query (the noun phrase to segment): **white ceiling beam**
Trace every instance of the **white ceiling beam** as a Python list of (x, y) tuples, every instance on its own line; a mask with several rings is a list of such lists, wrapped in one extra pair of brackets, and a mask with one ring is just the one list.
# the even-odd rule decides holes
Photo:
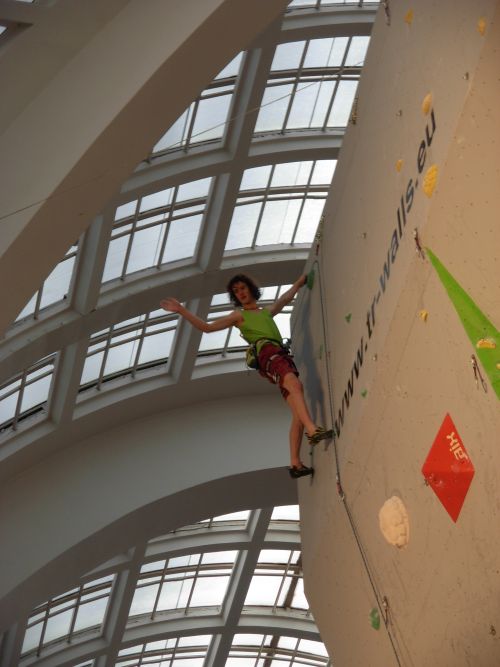
[[(146, 13), (142, 0), (100, 2), (96, 0), (76, 1), (52, 5), (49, 11), (55, 25), (60, 17), (61, 35), (77, 31), (80, 10), (95, 18), (93, 27), (68, 62), (68, 54), (54, 58), (53, 69), (42, 90), (32, 77), (32, 90), (22, 90), (24, 105), (7, 124), (0, 122), (0, 190), (2, 234), (0, 238), (0, 333), (4, 332), (67, 249), (86, 229), (149, 150), (167, 126), (171, 125), (195, 97), (239, 50), (246, 47), (274, 19), (282, 14), (287, 0), (204, 0), (149, 0)], [(35, 25), (11, 42), (5, 56), (14, 69), (17, 52), (29, 48), (31, 39), (57, 52), (56, 36), (47, 32), (47, 26)], [(12, 70), (4, 65), (0, 72), (12, 77)], [(57, 160), (46, 160), (57, 146)], [(220, 39), (221, 26), (231, 26)], [(16, 291), (7, 288), (15, 279)]]

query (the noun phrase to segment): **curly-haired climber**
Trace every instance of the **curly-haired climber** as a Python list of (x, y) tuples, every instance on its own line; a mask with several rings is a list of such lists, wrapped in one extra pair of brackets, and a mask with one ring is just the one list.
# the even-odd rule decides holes
[(261, 308), (257, 302), (261, 295), (261, 291), (252, 279), (245, 275), (237, 274), (228, 282), (227, 289), (231, 300), (235, 307), (232, 313), (209, 322), (205, 321), (193, 314), (175, 299), (170, 297), (160, 302), (161, 307), (167, 311), (176, 312), (202, 332), (213, 332), (236, 326), (247, 343), (255, 346), (258, 362), (259, 373), (273, 383), (277, 384), (292, 413), (292, 420), (289, 435), (291, 464), (289, 471), (291, 477), (296, 478), (312, 474), (313, 469), (304, 465), (300, 458), (300, 450), (304, 429), (310, 444), (317, 444), (320, 440), (332, 438), (332, 432), (314, 423), (305, 402), (302, 383), (292, 358), (283, 346), (283, 339), (273, 318), (277, 314), (292, 300), (298, 291), (306, 282), (306, 276), (302, 275), (275, 303)]

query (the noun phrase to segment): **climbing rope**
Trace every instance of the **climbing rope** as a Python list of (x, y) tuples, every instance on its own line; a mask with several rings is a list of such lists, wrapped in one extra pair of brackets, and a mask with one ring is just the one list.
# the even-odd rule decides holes
[[(320, 251), (320, 244), (324, 220), (322, 216), (315, 240), (316, 244), (315, 251), (316, 258), (313, 263), (312, 272), (314, 277), (315, 269), (317, 269), (322, 323), (323, 342), (325, 358), (325, 368), (327, 379), (330, 416), (333, 430), (333, 447), (335, 463), (337, 492), (342, 502), (360, 555), (381, 616), (384, 622), (394, 655), (398, 666), (403, 667), (399, 656), (398, 647), (390, 629), (389, 604), (387, 597), (382, 596), (375, 581), (354, 517), (348, 504), (346, 495), (342, 485), (339, 456), (337, 445), (337, 436), (335, 429), (333, 392), (328, 345), (328, 322), (326, 302), (323, 291), (323, 278), (319, 259)], [(314, 278), (310, 278), (308, 273), (308, 284), (315, 282)]]

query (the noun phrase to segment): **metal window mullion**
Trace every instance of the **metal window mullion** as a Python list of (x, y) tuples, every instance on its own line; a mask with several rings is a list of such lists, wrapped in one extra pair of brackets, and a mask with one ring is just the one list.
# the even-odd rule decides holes
[(198, 97), (193, 104), (193, 110), (185, 140), (184, 148), (184, 152), (188, 151), (191, 139), (195, 121), (201, 97)]
[(281, 130), (281, 133), (284, 134), (287, 125), (291, 110), (300, 81), (300, 77), (302, 73), (307, 52), (309, 45), (309, 39), (304, 46), (302, 55), (300, 60), (299, 65), (294, 75), (296, 79), (292, 85), (292, 91), (290, 95), (288, 104)]
[(195, 585), (198, 579), (200, 569), (203, 556), (204, 555), (200, 554), (198, 563), (195, 571), (193, 576), (191, 589), (189, 593), (184, 612), (187, 615), (189, 608), (194, 591)]
[(108, 357), (114, 330), (114, 325), (111, 325), (110, 330), (106, 337), (106, 342), (103, 354), (103, 358), (101, 363), (101, 367), (98, 378), (96, 387), (99, 391), (102, 384), (106, 362)]
[(138, 662), (137, 667), (142, 667), (143, 663), (143, 660), (146, 655), (146, 644), (145, 642), (142, 646), (138, 659)]
[(168, 659), (170, 660), (170, 666), (173, 665), (174, 660), (176, 656), (179, 645), (180, 637), (176, 637), (174, 646), (170, 650), (170, 654)]
[(291, 550), (289, 556), (288, 561), (284, 570), (278, 592), (277, 593), (273, 607), (273, 613), (277, 612), (276, 611), (279, 598), (283, 589), (284, 584), (287, 577), (290, 566), (291, 560), (293, 556), (293, 550)]
[(227, 355), (229, 343), (233, 327), (230, 327), (227, 332), (225, 342), (222, 348), (221, 352), (221, 356), (225, 357)]
[(294, 664), (298, 654), (298, 651), (300, 642), (300, 638), (297, 638), (295, 647), (291, 656), (290, 667)]
[(337, 77), (332, 94), (325, 116), (324, 125), (323, 123), (322, 131), (325, 131), (328, 126), (328, 119), (330, 115), (337, 94), (338, 88), (344, 74), (345, 64), (347, 57), (352, 41), (352, 37), (349, 37), (347, 45), (345, 49), (340, 67), (338, 72)]
[(158, 589), (153, 606), (150, 618), (153, 620), (156, 613), (159, 600), (165, 579), (166, 572), (168, 568), (169, 559), (166, 559), (162, 572), (160, 576), (160, 580)]
[(298, 214), (297, 219), (290, 244), (292, 245), (294, 244), (301, 218), (309, 192), (311, 185), (312, 178), (314, 170), (316, 165), (316, 161), (313, 161), (303, 197), (300, 205)]
[(139, 361), (140, 354), (142, 349), (146, 334), (146, 330), (149, 320), (150, 313), (148, 312), (145, 316), (143, 323), (142, 329), (139, 340), (134, 362), (131, 373), (133, 379), (135, 377)]
[(80, 604), (83, 591), (83, 583), (79, 588), (78, 593), (75, 600), (75, 604), (73, 608), (73, 612), (69, 630), (67, 636), (67, 642), (70, 643), (76, 622), (76, 619)]
[(261, 203), (261, 208), (257, 219), (256, 226), (252, 240), (251, 246), (251, 249), (255, 249), (256, 242), (258, 235), (260, 227), (261, 222), (265, 208), (265, 205), (267, 200), (268, 199), (264, 198)]
[(265, 649), (265, 645), (266, 633), (265, 634), (264, 632), (262, 641), (257, 654), (256, 657), (255, 663), (255, 667), (257, 667), (261, 658), (263, 650)]
[(33, 315), (33, 319), (37, 320), (38, 318), (39, 313), (41, 304), (42, 294), (45, 281), (44, 282), (40, 288), (37, 293), (34, 309)]
[(19, 392), (12, 424), (12, 428), (14, 431), (17, 429), (17, 425), (21, 411), (22, 400), (27, 381), (28, 369), (24, 370), (21, 378), (21, 382), (19, 386)]
[(46, 607), (41, 634), (38, 644), (36, 655), (38, 657), (40, 656), (44, 641), (46, 632), (47, 625), (49, 617), (51, 602), (53, 601), (49, 600)]
[(157, 269), (159, 269), (163, 262), (163, 255), (165, 251), (166, 245), (171, 224), (173, 218), (177, 195), (179, 186), (175, 186), (174, 191), (172, 197), (172, 201), (169, 208), (167, 218), (162, 222), (165, 226), (164, 235), (161, 245), (156, 266)]
[(141, 198), (139, 197), (137, 200), (135, 213), (134, 214), (134, 218), (132, 222), (132, 227), (129, 233), (129, 238), (126, 251), (121, 274), (120, 279), (123, 280), (127, 272), (129, 259), (134, 236), (137, 226), (139, 215)]

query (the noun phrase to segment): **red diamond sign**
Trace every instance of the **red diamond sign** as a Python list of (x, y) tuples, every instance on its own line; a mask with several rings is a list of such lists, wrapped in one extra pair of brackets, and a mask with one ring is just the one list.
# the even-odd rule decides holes
[(431, 487), (454, 522), (457, 521), (475, 471), (472, 463), (462, 442), (455, 426), (449, 414), (447, 414), (436, 437), (422, 468), (422, 472), (426, 481)]

